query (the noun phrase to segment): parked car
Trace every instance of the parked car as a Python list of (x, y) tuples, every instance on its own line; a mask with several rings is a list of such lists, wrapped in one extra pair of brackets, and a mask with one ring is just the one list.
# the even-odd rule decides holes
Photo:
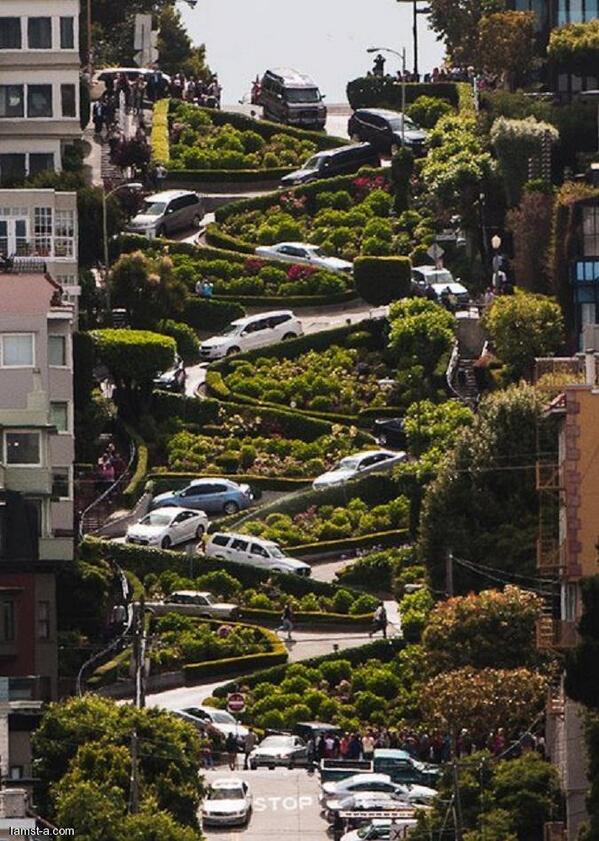
[[(341, 841), (389, 841), (390, 837), (391, 827), (403, 829), (403, 834), (401, 837), (408, 839), (410, 830), (418, 824), (416, 818), (406, 818), (402, 817), (397, 819), (379, 818), (371, 821), (359, 828), (350, 831), (346, 833), (341, 837)], [(395, 840), (398, 835), (394, 835)]]
[(250, 753), (249, 762), (251, 768), (255, 769), (262, 766), (305, 764), (307, 757), (307, 745), (300, 737), (292, 735), (275, 735), (264, 738), (256, 748)]
[(367, 773), (369, 774), (357, 774), (336, 782), (327, 782), (322, 785), (321, 800), (325, 801), (330, 798), (341, 798), (347, 795), (363, 792), (380, 792), (397, 794), (405, 798), (407, 802), (431, 802), (437, 795), (437, 791), (433, 788), (417, 785), (410, 785), (393, 782), (388, 774)]
[(343, 273), (347, 274), (353, 272), (353, 263), (334, 257), (330, 257), (318, 246), (310, 244), (295, 242), (284, 242), (267, 246), (260, 246), (256, 248), (256, 254), (264, 258), (275, 259), (296, 264), (307, 264), (319, 268), (323, 268), (336, 273)]
[(249, 822), (252, 810), (252, 795), (248, 783), (240, 779), (234, 778), (217, 779), (210, 783), (202, 805), (202, 816), (204, 825), (222, 826), (245, 825)]
[(344, 812), (361, 813), (367, 819), (370, 813), (385, 812), (404, 812), (408, 809), (413, 808), (404, 798), (397, 794), (385, 792), (361, 792), (327, 800), (323, 807), (326, 819), (332, 823), (335, 819), (338, 813)]
[(235, 604), (218, 602), (214, 596), (210, 593), (190, 590), (180, 590), (172, 593), (164, 598), (164, 604), (170, 606), (180, 606), (184, 607), (195, 608), (193, 615), (202, 617), (218, 619), (235, 619), (239, 614), (239, 606)]
[(467, 289), (460, 283), (455, 282), (451, 283), (435, 283), (430, 285), (434, 293), (437, 301), (453, 311), (457, 310), (461, 307), (467, 307), (470, 302), (470, 295)]
[(358, 143), (319, 152), (307, 160), (300, 169), (283, 177), (281, 182), (285, 186), (292, 186), (320, 179), (355, 173), (363, 166), (379, 167), (382, 161), (376, 149), (369, 143)]
[(205, 547), (205, 556), (217, 558), (266, 569), (272, 572), (283, 573), (291, 573), (306, 577), (311, 576), (311, 566), (301, 561), (287, 556), (276, 543), (256, 537), (243, 534), (227, 533), (218, 532), (210, 535)]
[(205, 360), (214, 360), (237, 353), (257, 348), (265, 347), (283, 341), (289, 340), (304, 335), (301, 321), (289, 310), (265, 312), (233, 321), (230, 326), (222, 335), (213, 337), (202, 343), (200, 347), (200, 359)]
[(404, 145), (412, 151), (415, 156), (423, 156), (426, 152), (427, 133), (421, 129), (408, 117), (400, 112), (375, 108), (357, 109), (351, 116), (348, 123), (348, 133), (351, 138), (371, 143), (378, 150), (386, 154), (391, 154), (396, 149)]
[(407, 454), (403, 451), (396, 452), (380, 449), (361, 452), (342, 459), (330, 470), (315, 479), (312, 485), (313, 489), (318, 490), (341, 484), (372, 472), (386, 472), (407, 459)]
[(263, 115), (265, 119), (303, 128), (321, 130), (326, 126), (327, 110), (323, 102), (323, 97), (317, 86), (310, 77), (291, 68), (281, 67), (267, 70), (261, 80), (259, 104), (263, 106)]
[(176, 491), (169, 491), (156, 495), (150, 504), (150, 508), (181, 507), (200, 510), (210, 513), (222, 513), (230, 515), (246, 509), (250, 506), (253, 498), (250, 486), (246, 484), (240, 484), (228, 479), (212, 478), (193, 480), (188, 486)]
[(137, 523), (128, 527), (126, 533), (125, 542), (130, 544), (156, 546), (166, 549), (178, 544), (202, 538), (208, 526), (209, 520), (204, 511), (168, 507), (156, 509), (145, 516)]
[(176, 231), (192, 227), (199, 227), (204, 215), (203, 203), (195, 192), (183, 190), (170, 190), (152, 195), (146, 198), (140, 211), (125, 225), (128, 232), (146, 235), (152, 237), (156, 236), (163, 237)]
[(238, 722), (229, 712), (206, 706), (196, 706), (173, 711), (176, 715), (192, 724), (201, 732), (213, 730), (225, 739), (231, 732), (235, 737), (240, 749), (243, 749), (245, 737), (250, 731)]
[(311, 721), (309, 722), (298, 722), (293, 729), (293, 733), (308, 741), (312, 737), (316, 738), (321, 735), (333, 735), (342, 736), (342, 728), (331, 724), (318, 721)]
[(400, 417), (394, 418), (379, 418), (374, 420), (374, 436), (381, 446), (402, 447), (406, 445), (406, 436), (404, 428), (404, 419)]
[(112, 67), (108, 68), (103, 68), (94, 75), (94, 81), (104, 82), (105, 83), (111, 78), (115, 81), (121, 74), (126, 76), (130, 82), (135, 80), (140, 76), (144, 76), (147, 82), (148, 77), (156, 73), (161, 77), (164, 83), (170, 84), (171, 77), (162, 71), (150, 68), (128, 67)]
[(373, 763), (373, 772), (388, 774), (394, 782), (406, 784), (415, 784), (427, 786), (434, 788), (438, 780), (440, 770), (438, 766), (418, 761), (405, 751), (397, 749), (382, 749), (375, 749)]
[(183, 361), (177, 356), (173, 365), (169, 369), (158, 376), (154, 379), (153, 384), (155, 389), (163, 390), (176, 393), (184, 393), (187, 376)]

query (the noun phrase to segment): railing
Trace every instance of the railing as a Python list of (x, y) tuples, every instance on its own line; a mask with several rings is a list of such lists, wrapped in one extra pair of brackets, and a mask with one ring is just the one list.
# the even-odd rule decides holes
[(554, 619), (548, 616), (544, 616), (537, 620), (536, 627), (536, 641), (537, 649), (541, 651), (566, 650), (571, 649), (577, 646), (579, 642), (579, 635), (577, 629), (577, 623), (573, 621)]
[(549, 574), (557, 574), (562, 567), (562, 555), (561, 548), (557, 539), (544, 537), (539, 537), (537, 541), (537, 570)]
[(79, 523), (79, 538), (83, 539), (84, 535), (98, 530), (98, 526), (94, 526), (96, 515), (100, 513), (104, 504), (110, 501), (113, 502), (118, 496), (118, 492), (127, 485), (131, 477), (137, 454), (137, 449), (134, 440), (129, 438), (129, 457), (127, 465), (122, 474), (99, 496), (81, 513)]
[(453, 383), (457, 370), (460, 356), (459, 351), (459, 343), (456, 341), (454, 345), (446, 371), (446, 380), (449, 391), (456, 397), (461, 400), (461, 397), (454, 387)]
[(563, 489), (563, 472), (559, 464), (544, 462), (537, 462), (536, 467), (536, 491), (559, 491)]
[(76, 257), (75, 246), (75, 240), (73, 236), (57, 236), (49, 234), (39, 236), (31, 240), (24, 238), (17, 238), (14, 244), (5, 237), (0, 237), (0, 253), (10, 255), (9, 259), (16, 259), (28, 257), (47, 258), (72, 258)]

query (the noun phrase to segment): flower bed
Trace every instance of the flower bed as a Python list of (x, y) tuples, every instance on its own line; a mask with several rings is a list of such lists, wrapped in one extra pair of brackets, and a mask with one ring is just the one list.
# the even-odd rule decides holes
[(249, 361), (241, 360), (231, 362), (231, 372), (224, 377), (225, 386), (233, 392), (263, 402), (288, 406), (295, 404), (293, 408), (348, 415), (354, 415), (366, 406), (373, 408), (387, 406), (388, 393), (379, 386), (377, 379), (388, 376), (390, 372), (379, 354), (373, 354), (353, 348), (344, 348), (335, 345), (326, 350), (317, 351), (311, 350), (294, 358), (276, 360), (266, 356)]
[(322, 505), (315, 504), (295, 514), (279, 513), (268, 514), (264, 520), (253, 519), (247, 520), (237, 527), (240, 531), (274, 541), (285, 546), (299, 546), (316, 542), (370, 534), (377, 532), (407, 527), (409, 512), (409, 501), (404, 497), (400, 496), (385, 503), (371, 507), (363, 500), (357, 497), (349, 501), (346, 506)]

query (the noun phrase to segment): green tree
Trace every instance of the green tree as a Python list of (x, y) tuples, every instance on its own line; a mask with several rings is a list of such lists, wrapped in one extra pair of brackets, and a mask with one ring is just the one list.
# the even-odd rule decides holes
[(494, 775), (493, 786), (493, 798), (498, 808), (510, 815), (512, 824), (519, 841), (544, 841), (544, 823), (559, 817), (560, 807), (560, 787), (557, 769), (534, 751), (513, 760), (499, 763)]
[(425, 376), (431, 376), (442, 356), (450, 350), (454, 339), (455, 319), (446, 309), (435, 303), (422, 298), (414, 298), (397, 301), (391, 304), (389, 315), (390, 330), (389, 339), (389, 350), (399, 367), (408, 368), (414, 365), (422, 366)]
[(179, 12), (174, 3), (164, 7), (159, 17), (159, 35), (158, 39), (159, 61), (160, 68), (171, 75), (180, 72), (198, 77), (206, 78), (209, 74), (209, 70), (205, 64), (205, 46), (194, 47), (183, 23)]
[(504, 180), (507, 198), (511, 207), (519, 202), (524, 185), (529, 179), (530, 158), (540, 163), (543, 152), (543, 144), (548, 142), (550, 149), (559, 140), (559, 133), (553, 125), (547, 122), (539, 121), (532, 115), (523, 119), (510, 119), (499, 116), (492, 125), (490, 137), (499, 161), (500, 169)]
[(428, 400), (413, 402), (405, 413), (404, 422), (404, 430), (408, 438), (408, 446), (411, 453), (417, 457), (432, 448), (444, 451), (451, 447), (460, 431), (464, 428), (472, 425), (474, 416), (471, 410), (456, 400), (451, 400), (438, 404)]
[(141, 251), (128, 254), (123, 254), (112, 267), (108, 280), (113, 305), (126, 309), (130, 325), (137, 329), (154, 329), (162, 317), (180, 315), (184, 310), (188, 296), (186, 287), (173, 270), (173, 262), (169, 256), (150, 257)]
[(548, 247), (551, 237), (553, 218), (554, 196), (550, 193), (525, 189), (518, 207), (511, 209), (507, 215), (507, 226), (513, 236), (514, 252), (513, 266), (517, 285), (526, 291), (547, 294), (550, 290), (550, 282), (548, 264)]
[(583, 23), (574, 23), (553, 29), (550, 35), (548, 47), (548, 57), (557, 65), (567, 65), (571, 72), (577, 71), (583, 75), (595, 73), (599, 59), (599, 19), (595, 18)]
[(450, 103), (443, 99), (436, 97), (423, 95), (416, 98), (406, 109), (408, 116), (421, 127), (427, 129), (433, 129), (441, 117), (445, 116), (452, 113), (453, 109)]
[[(489, 569), (476, 575), (456, 563), (454, 567), (456, 592), (482, 589), (491, 580), (484, 575), (496, 575), (502, 571), (536, 575), (535, 552), (538, 523), (538, 496), (535, 485), (535, 464), (539, 443), (537, 434), (542, 404), (534, 388), (522, 385), (492, 394), (482, 400), (472, 427), (465, 429), (441, 466), (437, 477), (428, 485), (422, 507), (417, 554), (426, 565), (434, 588), (441, 589), (445, 586), (445, 557), (450, 548), (457, 559), (482, 564)], [(545, 450), (551, 449), (549, 444), (542, 443)]]
[(531, 67), (534, 54), (534, 25), (535, 13), (508, 10), (491, 14), (482, 18), (479, 30), (479, 40), (480, 58), (482, 66), (487, 72), (501, 76), (506, 80), (509, 88), (513, 89), (516, 84), (523, 81)]
[(502, 10), (504, 6), (503, 0), (430, 0), (430, 23), (432, 28), (445, 43), (446, 49), (451, 62), (455, 65), (463, 67), (473, 66), (480, 69), (480, 24), (483, 16)]
[(554, 300), (548, 297), (516, 290), (514, 295), (497, 297), (484, 317), (484, 324), (492, 340), (498, 356), (504, 362), (513, 378), (517, 379), (533, 366), (536, 357), (555, 355), (563, 340), (564, 332), (564, 322), (560, 307)]
[[(409, 208), (410, 184), (414, 169), (414, 156), (411, 150), (406, 147), (401, 147), (393, 156), (391, 164), (391, 179), (394, 195), (394, 206), (396, 213), (401, 213)], [(441, 100), (437, 100), (444, 105), (448, 105)]]
[(430, 615), (423, 636), (423, 642), (429, 666), (435, 673), (452, 670), (464, 666), (471, 666), (477, 668), (494, 667), (507, 669), (535, 664), (538, 658), (535, 643), (535, 624), (542, 611), (543, 600), (535, 594), (513, 586), (507, 586), (504, 591), (490, 590), (451, 599), (437, 603)]

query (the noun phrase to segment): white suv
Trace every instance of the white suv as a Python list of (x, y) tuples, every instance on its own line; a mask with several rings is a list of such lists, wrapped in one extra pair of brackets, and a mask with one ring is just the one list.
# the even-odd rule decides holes
[(207, 557), (217, 558), (266, 569), (272, 572), (291, 573), (306, 577), (311, 576), (311, 567), (302, 561), (286, 556), (276, 543), (252, 536), (243, 534), (227, 533), (216, 533), (210, 536), (205, 548), (205, 553)]
[(213, 360), (237, 353), (274, 344), (278, 342), (295, 338), (303, 335), (302, 324), (290, 310), (282, 310), (262, 313), (240, 319), (232, 322), (229, 328), (220, 336), (215, 336), (200, 345), (200, 355), (202, 360)]

